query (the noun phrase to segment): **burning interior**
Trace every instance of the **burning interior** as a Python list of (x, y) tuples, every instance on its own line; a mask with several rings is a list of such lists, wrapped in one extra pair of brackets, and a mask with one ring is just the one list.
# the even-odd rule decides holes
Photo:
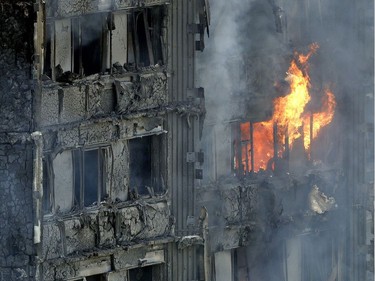
[(319, 135), (319, 131), (326, 126), (332, 121), (336, 104), (334, 95), (329, 89), (325, 89), (325, 93), (322, 99), (321, 108), (317, 110), (310, 104), (311, 98), (309, 92), (312, 88), (310, 78), (308, 72), (308, 59), (318, 49), (317, 43), (310, 45), (310, 51), (307, 55), (299, 54), (295, 54), (296, 58), (292, 60), (285, 79), (289, 86), (289, 92), (284, 96), (274, 99), (273, 104), (273, 113), (271, 119), (266, 121), (256, 122), (250, 121), (237, 123), (233, 125), (232, 130), (234, 138), (233, 145), (233, 169), (238, 175), (269, 170), (277, 170), (281, 169), (288, 170), (288, 164), (290, 152), (294, 147), (302, 144), (305, 154), (300, 156), (312, 160), (312, 142)]

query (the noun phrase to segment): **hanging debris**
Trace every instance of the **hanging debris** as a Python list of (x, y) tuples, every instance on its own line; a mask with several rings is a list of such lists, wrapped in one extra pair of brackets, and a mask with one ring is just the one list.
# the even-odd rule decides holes
[(334, 197), (327, 197), (323, 192), (319, 191), (319, 190), (318, 186), (314, 185), (312, 188), (311, 192), (309, 194), (309, 205), (311, 210), (319, 214), (322, 214), (330, 210), (334, 207), (336, 206)]

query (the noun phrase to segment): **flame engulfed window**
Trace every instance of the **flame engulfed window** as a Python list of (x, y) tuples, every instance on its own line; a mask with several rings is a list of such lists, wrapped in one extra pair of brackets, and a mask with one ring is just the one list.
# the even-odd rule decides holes
[(291, 63), (285, 79), (290, 84), (290, 91), (288, 95), (277, 98), (273, 101), (273, 114), (270, 120), (255, 123), (249, 122), (244, 122), (234, 127), (233, 137), (235, 135), (234, 148), (234, 168), (238, 174), (245, 174), (249, 172), (257, 172), (261, 170), (273, 170), (278, 167), (283, 160), (288, 160), (289, 156), (289, 152), (298, 142), (302, 142), (302, 146), (310, 158), (311, 143), (318, 135), (320, 129), (328, 125), (333, 119), (336, 104), (334, 94), (328, 89), (326, 89), (321, 104), (320, 110), (312, 111), (311, 109), (307, 110), (307, 106), (310, 102), (311, 98), (309, 91), (311, 87), (308, 71), (308, 61), (312, 54), (315, 53), (319, 46), (315, 43), (310, 46), (310, 50), (307, 55), (299, 54), (296, 53), (296, 57)]

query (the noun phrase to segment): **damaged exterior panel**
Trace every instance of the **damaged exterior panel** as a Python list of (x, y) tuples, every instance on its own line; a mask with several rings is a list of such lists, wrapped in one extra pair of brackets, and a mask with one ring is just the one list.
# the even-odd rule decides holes
[[(40, 62), (35, 64), (35, 76), (38, 83), (36, 105), (37, 127), (43, 134), (43, 194), (40, 199), (44, 205), (36, 208), (44, 213), (40, 228), (41, 240), (37, 241), (36, 270), (36, 280), (147, 280), (174, 280), (167, 263), (177, 272), (183, 270), (184, 265), (177, 264), (175, 257), (200, 245), (191, 245), (185, 250), (178, 250), (178, 242), (181, 231), (176, 226), (181, 219), (178, 209), (172, 208), (176, 190), (194, 187), (194, 173), (189, 172), (189, 178), (173, 172), (173, 159), (178, 155), (184, 155), (193, 148), (197, 138), (198, 118), (204, 118), (204, 103), (188, 98), (186, 88), (184, 96), (179, 96), (173, 77), (193, 77), (194, 70), (193, 66), (186, 71), (172, 63), (171, 55), (177, 50), (170, 34), (178, 31), (173, 29), (174, 8), (183, 9), (178, 2), (168, 6), (166, 1), (74, 1), (39, 2), (39, 15), (46, 14), (46, 21), (41, 17), (37, 19), (35, 37), (45, 43), (35, 45), (36, 52), (40, 53)], [(170, 140), (176, 135), (183, 136), (181, 143), (189, 142), (189, 146), (177, 153)], [(189, 35), (188, 41), (180, 43), (190, 45), (189, 53), (192, 63), (194, 56), (194, 35)], [(194, 22), (196, 9), (192, 6), (188, 9)], [(194, 215), (193, 205), (181, 208)], [(170, 122), (180, 122), (179, 130), (170, 126)], [(193, 256), (188, 270), (194, 275)], [(97, 21), (96, 27), (90, 24), (95, 14)], [(89, 53), (97, 52), (98, 56), (91, 58)], [(192, 79), (188, 88), (195, 88)], [(135, 279), (140, 273), (145, 279)], [(94, 44), (87, 38), (91, 33)], [(196, 234), (196, 229), (192, 228), (190, 234)], [(191, 164), (186, 163), (187, 168), (191, 171)], [(88, 50), (86, 44), (92, 44)]]
[[(194, 88), (194, 63), (195, 43), (193, 34), (188, 34), (186, 28), (176, 29), (177, 11), (189, 14), (189, 22), (194, 24), (200, 11), (191, 1), (85, 1), (76, 0), (36, 1), (11, 1), (3, 0), (1, 4), (2, 47), (0, 51), (0, 87), (1, 97), (0, 148), (0, 180), (3, 185), (0, 196), (6, 204), (2, 204), (0, 212), (1, 228), (0, 280), (155, 280), (181, 280), (186, 266), (177, 261), (188, 252), (194, 252), (199, 245), (189, 245), (185, 250), (178, 250), (178, 242), (183, 231), (179, 226), (186, 221), (176, 207), (183, 194), (175, 197), (180, 190), (193, 190), (195, 185), (195, 164), (186, 163), (175, 172), (176, 157), (183, 159), (187, 153), (196, 150), (198, 135), (197, 130), (204, 117), (204, 96), (199, 101), (187, 97), (188, 88)], [(189, 234), (197, 235), (193, 217), (195, 207), (190, 203), (180, 209), (191, 216)], [(187, 259), (189, 276), (195, 275), (194, 255)], [(188, 70), (175, 62), (188, 56), (191, 63)], [(177, 34), (186, 33), (186, 40), (177, 42)], [(180, 54), (181, 46), (185, 46), (185, 54)], [(177, 135), (180, 143), (171, 142)], [(182, 84), (189, 77), (188, 85)]]

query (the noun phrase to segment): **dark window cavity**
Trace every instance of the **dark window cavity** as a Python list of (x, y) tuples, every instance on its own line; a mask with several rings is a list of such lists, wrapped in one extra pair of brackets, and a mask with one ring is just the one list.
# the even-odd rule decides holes
[(44, 62), (44, 74), (56, 81), (69, 82), (80, 77), (91, 75), (97, 73), (110, 73), (121, 74), (125, 69), (129, 70), (133, 69), (133, 65), (146, 66), (165, 63), (166, 49), (165, 40), (166, 36), (165, 15), (165, 6), (156, 6), (151, 8), (146, 8), (132, 12), (110, 12), (90, 14), (72, 18), (55, 19), (46, 23)]
[(85, 277), (81, 279), (75, 280), (78, 281), (103, 281), (107, 280), (104, 274), (100, 274), (98, 275), (94, 275)]
[(152, 277), (152, 266), (148, 266), (144, 267), (141, 267), (129, 270), (129, 281), (151, 281), (155, 280)]
[(105, 60), (104, 46), (108, 35), (108, 31), (105, 25), (106, 15), (102, 14), (94, 14), (92, 15), (86, 15), (78, 18), (72, 19), (72, 29), (73, 59), (73, 72), (84, 76), (102, 72), (105, 67), (104, 59)]
[(164, 184), (165, 174), (165, 136), (160, 135), (158, 136), (150, 136), (139, 138), (129, 140), (130, 185), (130, 188), (137, 191), (137, 193), (144, 195), (148, 194), (152, 196), (156, 193), (162, 193), (165, 188)]
[(164, 60), (164, 45), (162, 33), (164, 29), (163, 25), (164, 17), (164, 7), (155, 7), (153, 8), (149, 8), (132, 13), (129, 18), (129, 29), (131, 33), (133, 45), (130, 49), (134, 51), (135, 62), (139, 65), (143, 66), (154, 65), (157, 63), (162, 64)]
[(52, 182), (51, 163), (50, 161), (45, 159), (44, 161), (43, 159), (43, 212), (44, 214), (48, 214), (52, 212), (52, 203), (53, 201), (52, 194), (53, 196), (51, 186), (53, 186)]
[(104, 154), (102, 149), (84, 150), (78, 149), (73, 151), (73, 159), (74, 167), (73, 165), (74, 175), (74, 202), (76, 206), (84, 207), (90, 206), (99, 201), (103, 198), (104, 194), (103, 189), (104, 184), (103, 181), (103, 171), (104, 167), (103, 162)]
[(161, 264), (156, 264), (158, 265), (146, 266), (140, 267), (128, 270), (128, 275), (126, 280), (131, 281), (159, 281), (166, 280), (165, 271), (165, 266)]

